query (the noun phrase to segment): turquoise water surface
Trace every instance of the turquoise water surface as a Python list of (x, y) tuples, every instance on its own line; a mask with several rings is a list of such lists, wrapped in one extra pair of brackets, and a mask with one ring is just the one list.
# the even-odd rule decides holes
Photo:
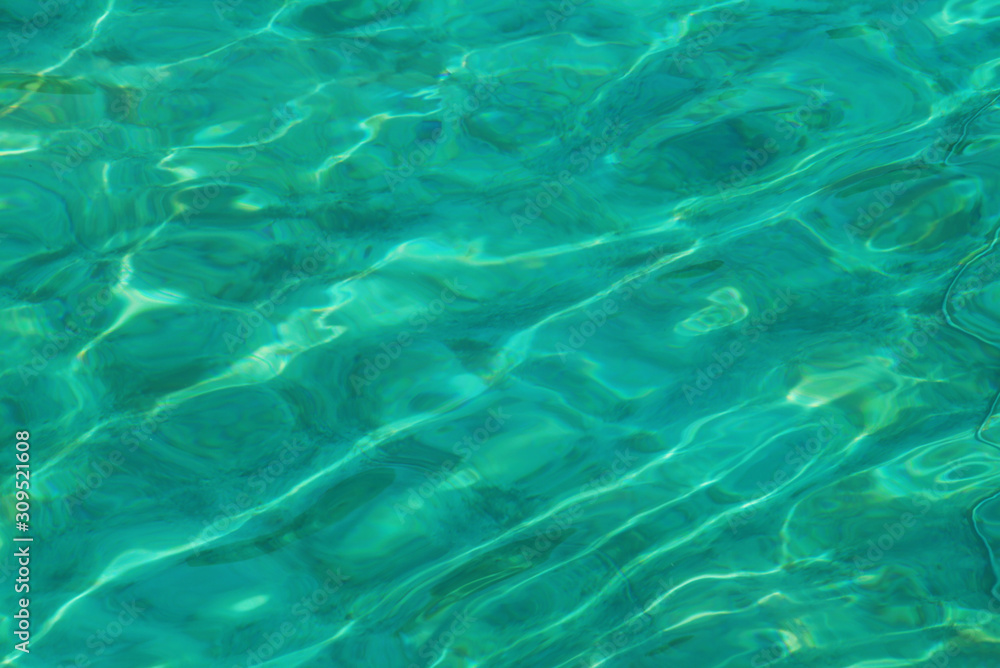
[[(982, 0), (699, 2), (556, 0), (538, 2), (12, 0), (0, 15), (0, 311), (4, 440), (3, 665), (46, 668), (327, 667), (447, 668), (688, 667), (994, 668), (1000, 665), (1000, 256), (1000, 5)], [(29, 578), (16, 554), (30, 544)]]

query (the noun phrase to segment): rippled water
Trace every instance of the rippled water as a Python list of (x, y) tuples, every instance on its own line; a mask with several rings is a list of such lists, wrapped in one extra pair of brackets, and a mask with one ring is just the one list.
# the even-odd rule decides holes
[(419, 1), (15, 2), (0, 8), (0, 244), (4, 422), (13, 472), (15, 430), (31, 430), (31, 654), (15, 650), (14, 477), (5, 478), (4, 666), (150, 668), (340, 666), (484, 668), (825, 666), (982, 668), (1000, 666), (1000, 404), (1000, 259), (997, 255), (1000, 7), (985, 0), (844, 3), (572, 1), (529, 3)]

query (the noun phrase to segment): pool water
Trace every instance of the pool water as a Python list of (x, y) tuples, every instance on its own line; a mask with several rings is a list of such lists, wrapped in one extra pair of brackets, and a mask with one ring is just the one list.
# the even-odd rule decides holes
[[(984, 0), (911, 0), (907, 3), (550, 1), (536, 2), (226, 0), (194, 2), (15, 0), (0, 8), (0, 294), (4, 421), (10, 442), (1, 571), (6, 664), (29, 668), (342, 667), (435, 668), (692, 667), (992, 668), (1000, 664), (1000, 251), (999, 6)], [(13, 537), (30, 535), (30, 654), (16, 649), (18, 564)], [(30, 529), (16, 529), (15, 431), (30, 430)]]

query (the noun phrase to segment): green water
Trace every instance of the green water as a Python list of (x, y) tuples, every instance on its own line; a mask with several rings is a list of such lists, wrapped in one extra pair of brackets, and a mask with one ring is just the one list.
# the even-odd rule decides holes
[[(449, 2), (445, 0), (164, 2), (17, 0), (0, 9), (0, 397), (6, 453), (1, 563), (3, 664), (28, 668), (344, 667), (433, 668), (691, 667), (994, 668), (1000, 664), (1000, 251), (996, 250), (1000, 161), (999, 5), (981, 0), (886, 2)], [(29, 654), (16, 648), (20, 609), (28, 609)], [(15, 497), (16, 465), (27, 462), (31, 486)], [(30, 544), (30, 576), (19, 576), (17, 551)], [(22, 530), (17, 502), (31, 505)]]

